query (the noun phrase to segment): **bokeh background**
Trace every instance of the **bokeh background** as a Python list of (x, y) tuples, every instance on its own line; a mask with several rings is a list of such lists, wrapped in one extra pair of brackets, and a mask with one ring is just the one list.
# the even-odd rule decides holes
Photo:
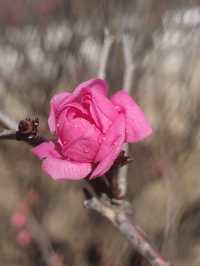
[[(142, 107), (154, 130), (153, 135), (142, 143), (131, 145), (130, 150), (133, 161), (128, 170), (128, 197), (133, 209), (132, 219), (144, 229), (150, 239), (163, 255), (170, 259), (178, 266), (200, 266), (200, 128), (199, 121), (200, 99), (200, 1), (196, 0), (106, 0), (0, 0), (0, 110), (16, 121), (29, 117), (40, 117), (40, 133), (48, 135), (47, 119), (50, 99), (53, 94), (64, 89), (71, 90), (79, 83), (98, 76), (103, 47), (107, 31), (112, 36), (113, 40), (106, 68), (106, 77), (111, 93), (124, 86), (125, 64), (122, 41), (125, 36), (131, 46), (131, 57), (135, 68), (131, 81), (131, 94)], [(48, 240), (63, 262), (57, 261), (55, 265), (102, 266), (119, 266), (146, 265), (122, 236), (101, 216), (84, 208), (83, 203), (82, 182), (55, 182), (41, 172), (39, 161), (31, 154), (29, 146), (24, 143), (11, 141), (0, 141), (0, 265), (9, 266), (35, 266), (46, 265), (38, 245), (33, 241), (26, 247), (21, 247), (17, 241), (18, 232), (10, 222), (12, 215), (20, 210), (31, 193), (37, 197), (32, 206), (32, 214)]]

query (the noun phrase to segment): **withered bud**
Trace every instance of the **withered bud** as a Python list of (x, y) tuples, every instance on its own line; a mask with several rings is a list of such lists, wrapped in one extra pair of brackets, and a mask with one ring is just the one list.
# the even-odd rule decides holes
[(32, 119), (28, 118), (24, 119), (26, 120), (22, 120), (19, 122), (18, 129), (19, 133), (23, 135), (29, 135), (36, 136), (38, 131), (39, 121), (39, 119), (38, 118), (30, 120)]

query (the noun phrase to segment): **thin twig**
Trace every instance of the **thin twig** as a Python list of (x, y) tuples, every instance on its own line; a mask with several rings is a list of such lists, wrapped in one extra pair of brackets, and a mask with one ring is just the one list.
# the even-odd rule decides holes
[(18, 126), (18, 124), (12, 119), (7, 115), (5, 113), (1, 112), (0, 113), (0, 124), (4, 127), (8, 129), (10, 129), (17, 130)]
[(153, 266), (173, 266), (163, 258), (152, 246), (149, 242), (144, 236), (144, 234), (141, 229), (140, 230), (137, 226), (130, 222), (130, 220), (127, 215), (123, 208), (119, 206), (113, 206), (106, 203), (105, 204), (105, 200), (100, 200), (95, 197), (93, 197), (90, 199), (85, 201), (84, 205), (89, 209), (95, 210), (108, 219), (132, 244), (137, 251)]
[(0, 139), (7, 139), (12, 140), (10, 139), (16, 140), (16, 130), (6, 129), (2, 131), (0, 131)]
[(106, 28), (104, 36), (105, 34), (104, 42), (101, 53), (100, 59), (100, 63), (98, 73), (98, 77), (104, 79), (105, 79), (106, 75), (106, 71), (109, 55), (114, 39), (114, 38), (109, 32)]
[[(19, 125), (11, 119), (6, 115), (2, 114), (2, 112), (0, 112), (0, 114), (3, 116), (0, 116), (5, 118), (8, 120), (0, 120), (0, 124), (1, 122), (9, 129), (4, 129), (1, 131), (0, 132), (0, 140), (7, 140), (5, 139), (12, 140), (23, 141), (27, 143), (32, 146), (36, 146), (48, 140), (44, 137), (37, 134), (37, 128), (39, 124), (39, 120), (33, 119), (32, 121), (31, 119), (21, 120), (19, 123)], [(37, 120), (37, 125), (35, 128), (35, 124), (34, 124)], [(27, 133), (28, 127), (30, 127), (30, 132), (28, 131)], [(10, 121), (10, 123), (9, 123), (5, 121)], [(22, 126), (23, 124), (23, 128)], [(25, 129), (24, 127), (25, 125)]]
[(52, 256), (54, 253), (54, 251), (48, 238), (40, 224), (37, 221), (34, 217), (35, 216), (29, 216), (29, 218), (27, 226), (34, 240), (37, 244), (42, 254), (44, 260), (47, 266), (55, 266), (52, 262)]
[[(27, 228), (30, 232), (34, 240), (38, 246), (42, 254), (42, 256), (47, 266), (56, 266), (52, 259), (52, 257), (55, 253), (55, 251), (54, 251), (50, 241), (45, 231), (35, 218), (34, 216), (29, 214), (29, 220), (28, 218)], [(62, 264), (59, 265), (65, 266), (67, 265), (62, 263)]]
[[(132, 44), (133, 46), (132, 40), (125, 35), (124, 37), (123, 35), (122, 43), (125, 65), (125, 70), (123, 84), (123, 89), (127, 91), (129, 95), (130, 93), (131, 95), (132, 84), (134, 72), (134, 66), (132, 52)], [(118, 176), (118, 190), (120, 191), (120, 195), (121, 197), (125, 196), (127, 189), (127, 180), (128, 168), (128, 164), (119, 169)], [(127, 143), (124, 147), (124, 152), (125, 150), (126, 155), (128, 155), (128, 145)]]

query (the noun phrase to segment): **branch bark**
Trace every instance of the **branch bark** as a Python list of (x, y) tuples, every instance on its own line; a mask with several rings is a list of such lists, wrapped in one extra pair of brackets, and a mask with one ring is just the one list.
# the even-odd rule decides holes
[(16, 137), (16, 130), (9, 129), (5, 129), (1, 131), (0, 134), (0, 139), (10, 139), (10, 140), (14, 139), (15, 141)]
[(173, 266), (161, 256), (145, 237), (144, 234), (140, 228), (132, 223), (131, 222), (122, 205), (118, 206), (114, 206), (109, 203), (108, 200), (105, 203), (105, 199), (97, 199), (95, 196), (90, 199), (85, 201), (84, 204), (86, 208), (91, 209), (96, 211), (105, 217), (123, 234), (140, 254), (153, 266)]

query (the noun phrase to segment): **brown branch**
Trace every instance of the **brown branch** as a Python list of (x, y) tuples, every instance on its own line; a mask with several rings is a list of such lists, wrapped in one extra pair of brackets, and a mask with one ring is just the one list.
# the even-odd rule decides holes
[(0, 139), (6, 139), (13, 140), (11, 139), (16, 140), (16, 130), (6, 129), (4, 131), (3, 129), (0, 133)]
[(43, 258), (47, 266), (55, 266), (53, 262), (52, 261), (52, 256), (54, 253), (51, 243), (48, 238), (45, 232), (41, 226), (34, 217), (34, 216), (29, 215), (31, 216), (29, 217), (27, 227), (31, 234), (34, 240), (38, 246), (41, 252)]
[(12, 140), (23, 141), (27, 143), (32, 146), (36, 146), (43, 142), (47, 141), (46, 138), (37, 134), (39, 124), (39, 120), (37, 119), (29, 119), (21, 120), (18, 124), (7, 116), (1, 112), (0, 113), (0, 124), (3, 124), (7, 129), (3, 129), (0, 133), (0, 140)]
[(100, 199), (95, 198), (97, 197), (93, 197), (85, 201), (84, 204), (86, 208), (91, 209), (96, 211), (105, 217), (123, 234), (140, 254), (153, 266), (173, 266), (163, 258), (153, 247), (148, 240), (144, 236), (144, 232), (131, 222), (126, 213), (126, 210), (123, 205), (117, 206), (111, 204), (108, 199), (105, 202), (105, 197)]
[(10, 130), (4, 130), (0, 132), (0, 140), (14, 140), (26, 142), (28, 144), (34, 147), (44, 142), (48, 140), (42, 136), (22, 135), (20, 131)]

